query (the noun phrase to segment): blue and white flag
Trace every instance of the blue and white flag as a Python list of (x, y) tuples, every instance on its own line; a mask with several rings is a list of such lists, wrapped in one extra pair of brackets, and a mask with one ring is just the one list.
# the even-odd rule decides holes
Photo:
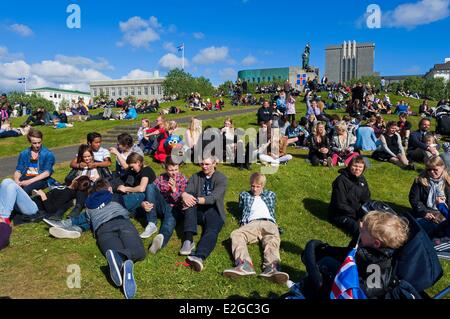
[(358, 271), (357, 266), (354, 259), (357, 250), (356, 246), (349, 254), (346, 258), (344, 262), (339, 269), (334, 281), (332, 287), (330, 295), (330, 299), (367, 299), (367, 298), (363, 290), (360, 288)]

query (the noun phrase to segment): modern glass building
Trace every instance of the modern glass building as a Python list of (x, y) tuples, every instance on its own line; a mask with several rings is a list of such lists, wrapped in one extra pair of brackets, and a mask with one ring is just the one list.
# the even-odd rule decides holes
[(282, 68), (271, 68), (265, 69), (243, 70), (238, 72), (238, 78), (242, 81), (246, 81), (249, 83), (260, 83), (271, 82), (278, 81), (276, 82), (285, 81), (289, 79), (289, 67)]

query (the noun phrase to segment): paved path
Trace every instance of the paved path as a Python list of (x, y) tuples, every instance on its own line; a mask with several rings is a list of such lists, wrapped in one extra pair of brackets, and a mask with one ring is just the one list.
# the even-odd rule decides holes
[[(209, 112), (205, 114), (200, 115), (196, 114), (195, 117), (201, 120), (205, 120), (248, 113), (256, 112), (259, 107), (250, 107), (231, 111), (217, 112)], [(79, 145), (71, 145), (73, 146), (60, 147), (51, 149), (55, 155), (56, 159), (56, 164), (59, 164), (70, 161), (73, 159), (78, 150)], [(17, 155), (9, 157), (0, 158), (0, 178), (4, 178), (12, 175), (15, 170), (17, 163), (18, 157), (18, 153)], [(180, 118), (174, 120), (181, 124), (188, 123), (193, 115), (184, 117)], [(109, 146), (105, 142), (104, 146)]]

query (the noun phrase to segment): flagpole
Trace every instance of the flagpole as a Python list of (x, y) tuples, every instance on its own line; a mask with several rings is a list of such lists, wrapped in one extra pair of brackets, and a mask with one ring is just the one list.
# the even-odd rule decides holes
[(185, 67), (184, 57), (184, 53), (185, 47), (184, 49), (184, 44), (183, 42), (182, 53), (182, 66), (183, 72)]

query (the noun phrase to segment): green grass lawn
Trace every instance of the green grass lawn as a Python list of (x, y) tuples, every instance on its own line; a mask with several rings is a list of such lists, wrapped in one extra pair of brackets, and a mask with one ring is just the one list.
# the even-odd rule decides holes
[[(0, 252), (0, 296), (9, 296), (15, 298), (123, 298), (122, 292), (108, 282), (108, 270), (106, 260), (101, 254), (91, 233), (84, 233), (79, 240), (58, 240), (49, 236), (47, 225), (40, 223), (16, 227), (13, 232), (10, 247)], [(144, 261), (136, 264), (135, 275), (138, 287), (137, 298), (175, 298), (186, 299), (193, 298), (268, 297), (285, 293), (287, 288), (266, 281), (256, 276), (239, 280), (230, 280), (222, 276), (222, 271), (233, 266), (228, 239), (231, 232), (238, 227), (236, 213), (239, 193), (249, 188), (250, 171), (240, 171), (223, 163), (218, 169), (228, 177), (229, 185), (225, 198), (227, 221), (221, 233), (215, 250), (205, 263), (205, 270), (200, 274), (178, 264), (185, 259), (177, 254), (181, 244), (180, 227), (174, 234), (167, 247), (156, 255), (148, 255)], [(277, 207), (277, 221), (285, 231), (281, 238), (281, 256), (283, 269), (290, 274), (292, 280), (297, 281), (305, 274), (305, 269), (300, 260), (300, 253), (309, 239), (319, 239), (332, 245), (348, 245), (349, 238), (326, 221), (327, 209), (331, 194), (331, 183), (338, 175), (338, 168), (311, 167), (306, 161), (307, 151), (288, 148), (294, 159), (286, 166), (282, 166), (276, 174), (268, 175), (267, 188), (276, 192), (278, 200)], [(409, 189), (418, 172), (404, 171), (393, 165), (370, 160), (371, 166), (366, 175), (372, 194), (372, 198), (392, 204), (395, 210), (409, 210), (408, 196)], [(73, 264), (79, 265), (81, 272), (81, 289), (69, 289), (66, 283), (69, 274), (66, 269)], [(450, 284), (450, 263), (442, 261), (445, 275), (428, 293), (434, 294)], [(247, 114), (233, 118), (237, 127), (255, 126), (255, 114)], [(262, 253), (259, 246), (251, 245), (249, 250), (257, 271), (261, 269)], [(56, 167), (55, 179), (62, 180), (69, 171), (66, 163)], [(198, 166), (186, 165), (181, 170), (188, 176), (199, 170)], [(212, 120), (204, 121), (204, 125), (220, 126), (223, 122), (223, 117)], [(163, 170), (147, 157), (146, 162), (159, 174)], [(304, 104), (298, 103), (299, 115), (304, 113)], [(253, 173), (262, 167), (254, 163)], [(152, 239), (147, 239), (143, 242), (147, 248)], [(144, 228), (135, 221), (138, 232)], [(84, 133), (79, 140), (84, 139)]]

